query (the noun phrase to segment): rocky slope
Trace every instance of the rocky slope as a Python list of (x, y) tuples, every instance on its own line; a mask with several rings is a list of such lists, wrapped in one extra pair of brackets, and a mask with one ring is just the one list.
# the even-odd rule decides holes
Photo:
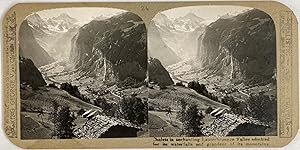
[(221, 18), (207, 26), (204, 33), (200, 37), (197, 57), (198, 65), (201, 69), (201, 72), (205, 72), (206, 76), (217, 75), (230, 78), (234, 81), (243, 81), (247, 84), (252, 83), (259, 83), (269, 81), (274, 75), (276, 67), (276, 51), (275, 28), (274, 23), (271, 17), (265, 13), (255, 9), (253, 9), (233, 17)]
[(151, 56), (148, 60), (148, 70), (149, 82), (154, 82), (159, 84), (160, 85), (170, 85), (174, 84), (174, 83), (168, 72), (163, 66), (159, 60), (155, 58), (151, 58)]
[(34, 36), (33, 33), (32, 29), (27, 20), (24, 20), (21, 25), (20, 27), (19, 34), (19, 40), (20, 56), (23, 57), (31, 59), (37, 67), (38, 67), (49, 64), (50, 63), (54, 61), (54, 59), (39, 45)]
[(79, 31), (72, 40), (72, 48), (70, 57), (70, 61), (74, 64), (74, 69), (80, 70), (88, 75), (103, 76), (104, 80), (111, 83), (122, 81), (129, 77), (142, 82), (146, 78), (147, 60), (147, 41), (146, 29), (144, 24), (140, 17), (132, 13), (127, 12), (104, 20), (94, 20), (80, 28)]
[(20, 72), (20, 83), (23, 84), (23, 83), (27, 85), (31, 85), (33, 87), (38, 87), (46, 85), (46, 83), (43, 78), (41, 74), (34, 64), (32, 60), (21, 57), (19, 62)]

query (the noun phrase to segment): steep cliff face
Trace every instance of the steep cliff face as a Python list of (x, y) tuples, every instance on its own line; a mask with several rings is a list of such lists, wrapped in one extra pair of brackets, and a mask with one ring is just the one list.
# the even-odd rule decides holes
[(89, 74), (93, 72), (100, 72), (96, 75), (104, 76), (104, 81), (113, 82), (122, 81), (129, 77), (133, 78), (139, 81), (143, 81), (146, 77), (147, 61), (147, 44), (146, 29), (144, 24), (140, 17), (132, 13), (127, 12), (104, 20), (94, 20), (80, 28), (78, 34), (75, 35), (72, 40), (72, 46), (70, 60), (74, 65), (75, 68)]
[(200, 37), (197, 58), (198, 64), (203, 72), (206, 72), (207, 76), (214, 75), (219, 75), (230, 78), (237, 81), (241, 81), (243, 80), (248, 83), (257, 83), (270, 80), (274, 74), (276, 67), (276, 36), (274, 23), (271, 17), (262, 11), (255, 9), (253, 9), (233, 17), (221, 18), (207, 26), (204, 32)]
[(174, 51), (168, 46), (164, 42), (159, 31), (158, 32), (158, 27), (153, 23), (155, 22), (151, 22), (148, 29), (148, 47), (149, 55), (152, 57), (157, 58), (161, 61), (164, 66), (168, 66), (176, 63), (180, 61), (181, 59), (180, 57), (176, 55)]
[(21, 57), (23, 57), (31, 59), (37, 67), (43, 66), (53, 62), (54, 60), (38, 43), (34, 37), (32, 29), (27, 20), (24, 20), (21, 25), (20, 27), (19, 34), (20, 34), (19, 39), (19, 44)]
[(56, 17), (50, 18), (46, 20), (41, 18), (37, 13), (36, 13), (27, 17), (26, 19), (38, 44), (46, 51), (49, 55), (57, 60), (68, 57), (70, 52), (71, 46), (71, 40), (75, 35), (78, 31), (79, 26), (76, 24), (77, 20), (73, 18), (66, 14), (62, 14)]
[(46, 85), (46, 83), (43, 78), (41, 74), (34, 64), (32, 60), (21, 57), (19, 62), (20, 72), (20, 81), (21, 85), (23, 83), (29, 85), (31, 85), (33, 87), (38, 87)]
[[(205, 20), (201, 18), (192, 13), (188, 13), (187, 15), (183, 16), (173, 19), (174, 18), (169, 18), (165, 15), (162, 13), (158, 13), (155, 17), (152, 22), (153, 26), (152, 27), (150, 23), (149, 30), (148, 28), (149, 33), (154, 32), (154, 33), (158, 31), (160, 35), (160, 37), (153, 40), (159, 40), (172, 50), (180, 59), (190, 59), (195, 57), (197, 53), (197, 45), (198, 41), (197, 40), (199, 36), (203, 31), (206, 25), (202, 22)], [(150, 46), (154, 44), (150, 43), (152, 39), (151, 38), (149, 34), (149, 47)], [(160, 60), (164, 65), (164, 59), (161, 59), (158, 57)], [(151, 49), (149, 49), (150, 51), (151, 53)]]
[(160, 85), (170, 85), (174, 84), (174, 83), (168, 72), (163, 66), (159, 60), (155, 58), (151, 58), (151, 56), (148, 61), (148, 70), (149, 82), (154, 82), (159, 84)]

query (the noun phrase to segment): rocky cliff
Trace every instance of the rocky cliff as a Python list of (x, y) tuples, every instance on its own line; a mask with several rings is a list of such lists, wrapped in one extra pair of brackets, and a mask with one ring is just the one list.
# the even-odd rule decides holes
[(37, 67), (43, 66), (53, 62), (54, 60), (38, 43), (35, 38), (33, 34), (32, 28), (29, 24), (27, 20), (24, 20), (21, 25), (20, 27), (19, 34), (19, 43), (20, 53), (21, 57), (23, 57), (31, 59)]
[(176, 63), (180, 61), (181, 59), (180, 57), (176, 55), (174, 51), (165, 43), (164, 42), (159, 31), (157, 26), (153, 23), (155, 22), (151, 22), (148, 29), (148, 46), (149, 56), (152, 57), (157, 58), (161, 61), (164, 66), (168, 66)]
[(104, 80), (112, 83), (125, 80), (126, 78), (130, 77), (139, 81), (143, 81), (146, 77), (147, 61), (147, 38), (145, 25), (140, 17), (132, 13), (126, 12), (104, 20), (94, 20), (80, 28), (79, 31), (72, 40), (72, 46), (70, 60), (74, 65), (74, 69), (80, 70), (86, 74), (97, 73), (97, 76), (103, 76)]
[(245, 83), (258, 83), (270, 80), (274, 74), (276, 69), (276, 36), (274, 23), (271, 17), (262, 11), (255, 9), (253, 9), (233, 17), (221, 18), (207, 26), (203, 34), (200, 36), (197, 57), (198, 64), (202, 72), (206, 72), (206, 76), (214, 75), (218, 75), (229, 78), (236, 81), (245, 81)]
[(20, 83), (22, 84), (31, 85), (33, 87), (38, 87), (46, 85), (46, 83), (43, 78), (39, 70), (37, 69), (32, 60), (21, 57), (19, 62), (20, 74)]
[(174, 84), (174, 83), (168, 72), (163, 66), (159, 60), (155, 58), (151, 58), (151, 56), (148, 60), (148, 70), (149, 82), (154, 82), (159, 84), (160, 85), (170, 85)]
[[(153, 32), (159, 32), (160, 36), (161, 37), (154, 37), (156, 41), (160, 40), (176, 54), (179, 58), (183, 60), (186, 59), (190, 59), (195, 57), (197, 53), (197, 50), (198, 38), (205, 28), (206, 24), (204, 23), (204, 19), (201, 18), (192, 13), (189, 13), (183, 16), (178, 17), (174, 19), (175, 18), (169, 18), (165, 15), (162, 13), (158, 13), (155, 17), (152, 22), (153, 22), (153, 26), (151, 29), (151, 23), (148, 30), (149, 34)], [(154, 44), (150, 43), (152, 39), (150, 35), (149, 36), (149, 46), (153, 45)], [(158, 57), (160, 60), (164, 65), (164, 59), (161, 59)], [(148, 50), (151, 52), (151, 49)], [(171, 54), (170, 57), (172, 56)]]
[(78, 31), (79, 26), (76, 24), (78, 21), (68, 15), (63, 13), (56, 17), (46, 19), (42, 19), (37, 13), (34, 13), (26, 18), (27, 21), (37, 42), (49, 55), (57, 60), (68, 57), (70, 52), (71, 46), (71, 40), (75, 35)]

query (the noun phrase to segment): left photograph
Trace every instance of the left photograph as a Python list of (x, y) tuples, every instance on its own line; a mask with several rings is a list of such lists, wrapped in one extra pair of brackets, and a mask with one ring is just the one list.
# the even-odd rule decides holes
[(149, 137), (148, 130), (148, 104), (147, 99), (148, 95), (147, 84), (147, 32), (144, 22), (138, 15), (124, 10), (108, 8), (82, 8), (66, 8), (52, 9), (35, 12), (25, 18), (20, 26), (19, 35), (19, 55), (21, 115), (21, 139), (75, 139)]

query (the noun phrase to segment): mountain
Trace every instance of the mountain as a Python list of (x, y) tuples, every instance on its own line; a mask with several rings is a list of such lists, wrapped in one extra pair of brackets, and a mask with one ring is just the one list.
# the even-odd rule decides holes
[(174, 84), (174, 83), (168, 72), (163, 66), (159, 60), (159, 59), (154, 58), (150, 57), (148, 60), (148, 68), (149, 78), (149, 82), (154, 82), (159, 84), (160, 85), (165, 85), (165, 86)]
[(145, 25), (140, 17), (130, 12), (126, 12), (104, 20), (94, 20), (80, 28), (77, 34), (72, 38), (72, 48), (70, 58), (70, 60), (73, 64), (75, 69), (80, 70), (89, 75), (103, 76), (104, 81), (111, 83), (114, 83), (125, 80), (129, 77), (141, 82), (146, 79), (147, 61), (147, 34)]
[(103, 15), (101, 15), (96, 17), (92, 20), (99, 20), (97, 21), (108, 19), (107, 16)]
[(30, 26), (27, 20), (24, 20), (21, 25), (20, 27), (19, 34), (19, 40), (20, 56), (23, 57), (31, 59), (37, 67), (38, 67), (52, 63), (54, 60), (38, 43), (35, 38), (33, 34), (32, 28)]
[(66, 14), (62, 14), (56, 17), (50, 18), (47, 20), (42, 19), (37, 13), (35, 13), (25, 18), (32, 29), (32, 30), (34, 37), (39, 45), (53, 57), (56, 59), (59, 59), (64, 57), (68, 57), (71, 47), (71, 40), (78, 30), (77, 20), (73, 18)]
[(69, 16), (68, 14), (64, 13), (56, 17), (49, 18), (47, 21), (48, 25), (49, 24), (48, 28), (52, 31), (61, 32), (66, 32), (71, 28), (73, 28), (78, 21), (78, 20), (75, 19)]
[(173, 24), (177, 24), (175, 25), (175, 29), (177, 26), (178, 28), (181, 27), (183, 31), (192, 31), (199, 27), (199, 25), (201, 25), (204, 20), (204, 19), (198, 16), (193, 13), (189, 13), (184, 16), (179, 17), (175, 19)]
[(46, 30), (48, 25), (47, 26), (47, 22), (44, 21), (37, 13), (33, 13), (33, 14), (27, 17), (26, 19), (31, 26), (33, 26), (37, 27), (42, 30)]
[(243, 81), (247, 84), (267, 82), (273, 77), (276, 69), (276, 36), (274, 23), (271, 17), (262, 11), (255, 9), (253, 9), (233, 17), (221, 18), (207, 26), (204, 32), (200, 37), (197, 58), (198, 64), (201, 69), (201, 72), (205, 72), (206, 76), (215, 75), (219, 75), (223, 77), (227, 77), (235, 81)]
[(157, 58), (162, 61), (163, 66), (168, 66), (179, 62), (181, 59), (180, 57), (176, 55), (174, 51), (169, 47), (164, 42), (158, 29), (154, 23), (152, 22), (151, 22), (148, 28), (148, 42), (149, 42), (148, 46), (149, 56), (152, 57)]
[(21, 57), (20, 58), (19, 64), (20, 70), (20, 82), (21, 84), (24, 83), (33, 87), (38, 87), (46, 85), (46, 83), (43, 78), (41, 74), (34, 64), (32, 60)]
[[(192, 13), (188, 13), (187, 15), (183, 16), (173, 19), (168, 18), (165, 14), (161, 13), (158, 13), (153, 20), (154, 24), (157, 29), (152, 28), (159, 31), (163, 42), (164, 43), (170, 48), (174, 51), (177, 56), (180, 56), (181, 59), (188, 59), (193, 58), (196, 56), (197, 52), (198, 40), (197, 40), (199, 36), (204, 31), (206, 24), (204, 24), (204, 19), (201, 18)], [(163, 62), (162, 58), (160, 60)]]
[(65, 13), (63, 13), (59, 15), (59, 16), (51, 18), (54, 20), (60, 20), (66, 22), (70, 24), (74, 24), (79, 21), (71, 17), (67, 14)]

